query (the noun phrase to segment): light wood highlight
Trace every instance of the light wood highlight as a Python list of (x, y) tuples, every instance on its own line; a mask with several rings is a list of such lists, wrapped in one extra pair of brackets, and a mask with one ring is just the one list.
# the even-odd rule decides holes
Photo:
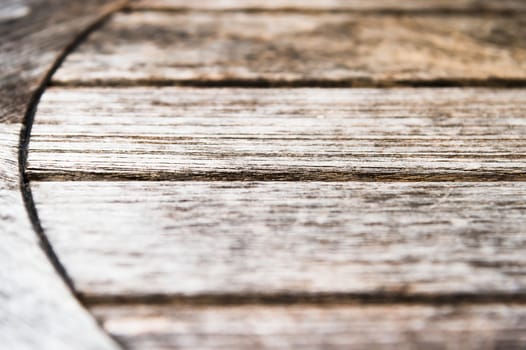
[(526, 348), (526, 308), (522, 305), (488, 305), (441, 306), (437, 307), (424, 305), (348, 306), (337, 305), (329, 307), (303, 306), (245, 306), (223, 307), (145, 306), (121, 307), (115, 306), (97, 307), (93, 310), (109, 331), (123, 342), (130, 350), (152, 348), (160, 350), (169, 349), (278, 349), (329, 349), (378, 350), (399, 349), (490, 350), (497, 349), (518, 350)]
[(85, 300), (117, 300), (121, 298), (190, 297), (234, 295), (238, 298), (293, 295), (299, 296), (343, 294), (356, 295), (396, 296), (432, 299), (443, 296), (472, 295), (477, 298), (521, 295), (526, 287), (526, 238), (523, 233), (526, 225), (526, 183), (382, 183), (360, 182), (330, 183), (307, 182), (37, 182), (31, 185), (45, 231)]
[(526, 95), (523, 90), (469, 89), (272, 89), (102, 88), (80, 89), (56, 88), (47, 90), (39, 107), (30, 145), (28, 172), (33, 179), (92, 179), (245, 180), (316, 180), (331, 181), (354, 180), (419, 180), (446, 181), (524, 180), (526, 175)]

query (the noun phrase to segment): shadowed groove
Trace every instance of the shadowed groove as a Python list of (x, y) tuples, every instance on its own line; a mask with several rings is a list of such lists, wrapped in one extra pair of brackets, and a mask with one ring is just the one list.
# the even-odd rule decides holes
[[(54, 74), (60, 67), (68, 55), (74, 51), (79, 45), (83, 43), (92, 32), (98, 29), (116, 12), (122, 9), (126, 4), (128, 0), (122, 0), (110, 6), (106, 6), (99, 17), (72, 39), (72, 41), (64, 47), (48, 70), (41, 82), (32, 95), (27, 105), (27, 108), (23, 118), (19, 139), (18, 156), (18, 162), (20, 181), (20, 189), (22, 197), (29, 219), (34, 230), (39, 239), (39, 243), (44, 253), (55, 270), (75, 298), (81, 301), (78, 297), (72, 280), (57, 255), (43, 230), (34, 201), (30, 185), (30, 180), (26, 172), (27, 164), (28, 148), (30, 140), (32, 127), (38, 105), (44, 92), (47, 88)], [(105, 331), (106, 330), (97, 322), (100, 329), (107, 337), (111, 339), (122, 349), (126, 349), (125, 345)]]
[(362, 293), (296, 293), (266, 294), (249, 293), (241, 294), (202, 294), (190, 296), (186, 295), (169, 294), (105, 295), (90, 295), (80, 294), (79, 298), (87, 305), (91, 307), (105, 305), (164, 305), (229, 306), (252, 305), (366, 305), (408, 304), (434, 305), (487, 304), (495, 303), (518, 304), (526, 304), (526, 295), (522, 293), (462, 293), (428, 294), (392, 292)]

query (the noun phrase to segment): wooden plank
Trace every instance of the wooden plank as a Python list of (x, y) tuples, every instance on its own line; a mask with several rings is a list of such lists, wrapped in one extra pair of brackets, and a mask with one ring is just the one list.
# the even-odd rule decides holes
[[(50, 350), (59, 349), (81, 349), (85, 350), (118, 349), (116, 345), (97, 325), (86, 310), (82, 308), (64, 285), (42, 250), (41, 244), (30, 223), (20, 193), (16, 184), (7, 184), (2, 180), (0, 184), (0, 306), (0, 330), (1, 348), (19, 350), (42, 349)], [(0, 158), (0, 169), (4, 169), (5, 164), (9, 167), (10, 159), (6, 162)]]
[(19, 350), (41, 349), (50, 350), (78, 349), (85, 350), (104, 350), (117, 348), (115, 342), (104, 333), (70, 292), (44, 252), (43, 244), (32, 226), (23, 197), (29, 193), (21, 193), (21, 179), (19, 166), (20, 136), (26, 128), (22, 124), (26, 111), (31, 109), (32, 98), (45, 81), (45, 77), (66, 46), (73, 42), (79, 34), (115, 7), (118, 2), (99, 0), (80, 2), (61, 0), (46, 1), (40, 0), (2, 0), (0, 7), (0, 341), (2, 349)]
[(129, 6), (134, 9), (177, 10), (260, 10), (339, 10), (378, 11), (447, 11), (516, 10), (524, 10), (526, 6), (525, 2), (521, 0), (502, 0), (498, 1), (488, 0), (406, 0), (402, 1), (392, 0), (377, 0), (373, 1), (361, 0), (282, 0), (278, 1), (258, 0), (204, 0), (193, 2), (182, 0), (135, 0)]
[(33, 179), (98, 179), (103, 178), (132, 179), (325, 180), (488, 180), (526, 180), (526, 95), (523, 90), (459, 89), (206, 89), (180, 88), (83, 88), (71, 89), (55, 88), (47, 91), (40, 104), (30, 146), (28, 172)]
[(315, 14), (281, 13), (194, 13), (132, 12), (115, 16), (103, 29), (93, 34), (88, 41), (70, 56), (54, 77), (54, 84), (164, 84), (183, 83), (187, 84), (312, 85), (347, 85), (448, 84), (523, 84), (526, 78), (526, 28), (523, 15), (492, 16), (434, 15), (409, 15), (389, 16), (369, 14), (335, 13)]
[(80, 32), (93, 23), (100, 15), (113, 9), (119, 1), (92, 0), (85, 4), (62, 0), (53, 1), (37, 0), (2, 0), (0, 18), (0, 123), (21, 123), (31, 97), (42, 83), (46, 74), (66, 46), (70, 44)]
[(2, 5), (0, 8), (0, 23), (14, 20), (22, 18), (28, 15), (30, 11), (30, 7), (22, 0), (3, 0)]
[(78, 291), (87, 302), (104, 302), (132, 298), (154, 298), (207, 297), (225, 300), (231, 298), (285, 298), (290, 294), (299, 299), (327, 295), (339, 295), (439, 299), (470, 295), (475, 298), (523, 297), (526, 289), (526, 235), (526, 182), (472, 183), (391, 183), (349, 182), (342, 183), (294, 182), (192, 182), (35, 182), (32, 186), (44, 229), (61, 259), (68, 268)]
[(526, 348), (526, 308), (522, 305), (491, 304), (487, 305), (441, 306), (437, 307), (420, 305), (354, 306), (337, 305), (329, 307), (306, 306), (302, 305), (289, 307), (277, 306), (194, 307), (174, 306), (103, 306), (94, 309), (95, 313), (102, 321), (106, 329), (124, 343), (128, 349), (236, 349), (354, 349), (358, 350), (379, 349), (448, 349), (487, 350), (498, 349), (517, 350)]
[(12, 190), (16, 192), (19, 188), (19, 184), (17, 182), (19, 178), (19, 172), (17, 167), (19, 139), (19, 125), (5, 124), (0, 123), (0, 187), (8, 190)]

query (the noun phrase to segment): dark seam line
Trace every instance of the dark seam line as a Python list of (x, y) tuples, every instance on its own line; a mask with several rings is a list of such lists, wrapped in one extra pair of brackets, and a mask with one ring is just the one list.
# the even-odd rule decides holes
[(384, 16), (445, 16), (452, 15), (477, 17), (482, 15), (491, 16), (500, 16), (519, 15), (526, 12), (526, 8), (509, 8), (501, 9), (493, 8), (451, 8), (445, 7), (404, 9), (387, 7), (374, 9), (344, 8), (303, 8), (287, 6), (279, 8), (265, 8), (254, 6), (231, 8), (199, 8), (179, 7), (159, 6), (157, 7), (144, 5), (146, 6), (126, 6), (122, 11), (126, 13), (151, 12), (181, 14), (204, 13), (216, 14), (229, 13), (270, 14), (295, 14), (312, 15), (335, 14), (369, 15)]
[(79, 295), (79, 298), (87, 305), (92, 306), (155, 305), (165, 306), (169, 305), (200, 306), (229, 306), (252, 305), (346, 305), (382, 305), (391, 304), (454, 305), (464, 304), (481, 305), (495, 303), (518, 304), (526, 304), (526, 293), (456, 293), (434, 294), (408, 294), (394, 292), (362, 293), (292, 293), (262, 294), (204, 294), (192, 296), (175, 294), (98, 295)]
[(520, 78), (500, 78), (490, 77), (482, 79), (454, 78), (448, 79), (410, 80), (373, 80), (365, 78), (354, 78), (338, 80), (310, 79), (286, 80), (256, 79), (245, 79), (201, 80), (197, 79), (183, 80), (161, 79), (111, 80), (73, 81), (51, 81), (48, 86), (53, 87), (83, 88), (90, 87), (96, 88), (117, 87), (121, 88), (132, 87), (186, 87), (209, 88), (329, 88), (446, 88), (462, 87), (467, 88), (473, 87), (509, 89), (526, 87), (526, 79)]
[(27, 175), (31, 181), (51, 182), (80, 181), (106, 181), (110, 182), (125, 181), (164, 181), (169, 182), (184, 181), (235, 182), (239, 181), (274, 182), (387, 182), (400, 182), (526, 182), (526, 175), (521, 169), (515, 173), (508, 173), (490, 172), (466, 174), (444, 173), (431, 173), (425, 174), (413, 173), (403, 174), (395, 171), (391, 173), (353, 172), (338, 172), (324, 171), (302, 172), (298, 170), (289, 172), (231, 172), (179, 173), (161, 172), (139, 173), (126, 173), (118, 172), (112, 173), (68, 172), (48, 172), (42, 173), (34, 172)]
[[(30, 180), (26, 171), (27, 167), (28, 151), (32, 128), (34, 121), (37, 108), (43, 94), (50, 82), (54, 74), (60, 67), (68, 55), (74, 51), (80, 44), (84, 42), (91, 33), (99, 28), (116, 12), (122, 9), (126, 4), (127, 0), (123, 0), (103, 14), (87, 27), (67, 45), (64, 48), (46, 74), (40, 84), (32, 95), (29, 101), (28, 106), (23, 118), (19, 139), (18, 160), (19, 165), (20, 189), (25, 207), (32, 226), (39, 240), (39, 244), (53, 267), (72, 294), (78, 301), (82, 303), (75, 289), (73, 281), (58, 257), (44, 231), (40, 221), (33, 197), (30, 185)], [(123, 349), (127, 349), (125, 345), (106, 331), (98, 321), (97, 323), (100, 330), (108, 337)]]

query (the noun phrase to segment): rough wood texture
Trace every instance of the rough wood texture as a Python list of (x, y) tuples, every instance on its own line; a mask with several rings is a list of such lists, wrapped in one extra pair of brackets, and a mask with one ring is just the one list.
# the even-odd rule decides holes
[(283, 307), (265, 306), (210, 307), (194, 308), (175, 306), (98, 307), (93, 310), (109, 331), (124, 342), (128, 349), (234, 349), (323, 349), (384, 350), (391, 349), (492, 350), (496, 349), (517, 350), (526, 348), (526, 308), (522, 305), (489, 305), (442, 306), (438, 307), (417, 305), (363, 306), (345, 306), (337, 305), (329, 307), (303, 306)]
[[(4, 124), (0, 123), (0, 189), (12, 191), (15, 193), (19, 191), (19, 185), (18, 181), (19, 177), (18, 164), (18, 151), (20, 126), (15, 124)], [(0, 209), (7, 208), (1, 201)], [(2, 220), (0, 220), (0, 225), (2, 224)]]
[[(116, 345), (101, 330), (90, 316), (77, 302), (66, 287), (42, 251), (39, 241), (31, 226), (18, 189), (14, 190), (15, 184), (5, 184), (2, 171), (0, 183), (0, 327), (1, 348), (12, 350), (32, 350), (36, 349), (49, 350), (66, 350), (77, 349), (88, 350), (117, 349)], [(7, 163), (0, 159), (0, 168), (13, 161), (10, 157)], [(18, 140), (18, 131), (12, 139), (14, 145)]]
[(20, 123), (26, 111), (31, 96), (41, 84), (46, 74), (65, 47), (73, 41), (76, 35), (94, 22), (102, 13), (110, 11), (118, 1), (91, 0), (86, 2), (81, 2), (62, 0), (8, 0), (6, 4), (2, 0), (0, 18), (0, 122), (15, 123)]
[(424, 180), (526, 180), (526, 95), (523, 90), (457, 89), (205, 89), (180, 88), (70, 89), (56, 88), (47, 91), (39, 107), (30, 145), (28, 172), (35, 179), (74, 179), (119, 178), (160, 179), (353, 180), (357, 179)]
[(28, 15), (30, 11), (30, 7), (26, 3), (26, 1), (22, 0), (2, 0), (2, 7), (0, 7), (0, 23), (14, 20), (22, 18)]
[(70, 56), (54, 78), (54, 82), (60, 84), (163, 84), (176, 83), (211, 84), (375, 85), (410, 84), (523, 84), (526, 80), (526, 17), (520, 13), (505, 16), (419, 15), (386, 16), (336, 13), (329, 14), (259, 13), (181, 13), (133, 12), (115, 16), (103, 29), (93, 34), (88, 41)]
[(277, 1), (261, 0), (202, 0), (198, 1), (176, 0), (136, 0), (131, 3), (131, 8), (138, 9), (175, 10), (183, 9), (206, 10), (298, 10), (339, 10), (408, 11), (474, 11), (489, 10), (493, 11), (514, 10), (525, 10), (526, 2), (522, 0), (426, 0), (376, 0), (372, 1), (368, 0), (281, 0)]
[(115, 5), (115, 1), (91, 1), (79, 2), (63, 0), (42, 1), (38, 0), (2, 0), (0, 6), (0, 345), (3, 349), (22, 350), (30, 349), (57, 350), (81, 349), (88, 350), (115, 349), (116, 345), (98, 327), (94, 321), (69, 292), (41, 248), (41, 243), (33, 229), (20, 192), (19, 155), (20, 133), (25, 112), (30, 106), (31, 98), (43, 81), (45, 76), (64, 48), (87, 27)]
[[(354, 348), (432, 347), (480, 349), (525, 347), (526, 244), (526, 182), (454, 182), (439, 183), (175, 181), (165, 182), (32, 182), (43, 226), (79, 292), (103, 320), (105, 328), (131, 348)], [(456, 89), (338, 90), (302, 89), (295, 90), (147, 88), (107, 89), (51, 89), (40, 106), (30, 153), (29, 175), (36, 179), (96, 179), (331, 180), (526, 180), (526, 110), (523, 90)], [(523, 2), (458, 1), (392, 2), (310, 2), (300, 9), (297, 1), (280, 2), (195, 2), (193, 9), (232, 10), (276, 10), (272, 13), (192, 11), (187, 13), (133, 12), (116, 16), (67, 59), (53, 81), (57, 84), (76, 84), (329, 85), (526, 84), (526, 22), (522, 13), (502, 15), (502, 11), (523, 10)], [(17, 129), (27, 102), (67, 38), (92, 19), (68, 17), (73, 21), (28, 37), (24, 53), (39, 58), (18, 60), (9, 55), (19, 44), (1, 45), (8, 56), (1, 56), (5, 95), (0, 99), (1, 123), (0, 165), (7, 170), (0, 175), (0, 202), (8, 234), (0, 272), (9, 285), (0, 287), (0, 296), (18, 296), (0, 309), (0, 334), (11, 348), (110, 348), (115, 345), (101, 334), (65, 290), (37, 247), (35, 235), (22, 242), (16, 229), (31, 233), (27, 220), (20, 224), (23, 211), (16, 187)], [(18, 1), (11, 0), (0, 14), (0, 29), (36, 10)], [(420, 305), (360, 306), (352, 303), (369, 300), (416, 302)], [(177, 10), (177, 1), (156, 0), (145, 6)], [(523, 304), (458, 305), (467, 299), (477, 303), (517, 301)], [(292, 301), (325, 305), (269, 306)], [(31, 30), (40, 23), (38, 17), (23, 25)], [(336, 12), (340, 10), (368, 10), (364, 14)], [(8, 39), (25, 36), (25, 31), (14, 31)], [(447, 301), (457, 306), (422, 305)], [(143, 306), (143, 302), (170, 303), (162, 306)], [(22, 270), (18, 279), (11, 277), (12, 270)], [(44, 15), (42, 24), (58, 20)], [(67, 5), (57, 0), (49, 8)], [(246, 305), (226, 307), (223, 302)], [(457, 12), (446, 17), (442, 11)]]
[(427, 298), (473, 294), (477, 296), (522, 295), (526, 289), (526, 235), (526, 183), (386, 183), (352, 182), (341, 183), (297, 182), (192, 182), (37, 182), (33, 184), (34, 195), (44, 228), (60, 258), (68, 268), (77, 289), (88, 302), (123, 297), (233, 295), (240, 298), (259, 296), (335, 294), (423, 296)]

